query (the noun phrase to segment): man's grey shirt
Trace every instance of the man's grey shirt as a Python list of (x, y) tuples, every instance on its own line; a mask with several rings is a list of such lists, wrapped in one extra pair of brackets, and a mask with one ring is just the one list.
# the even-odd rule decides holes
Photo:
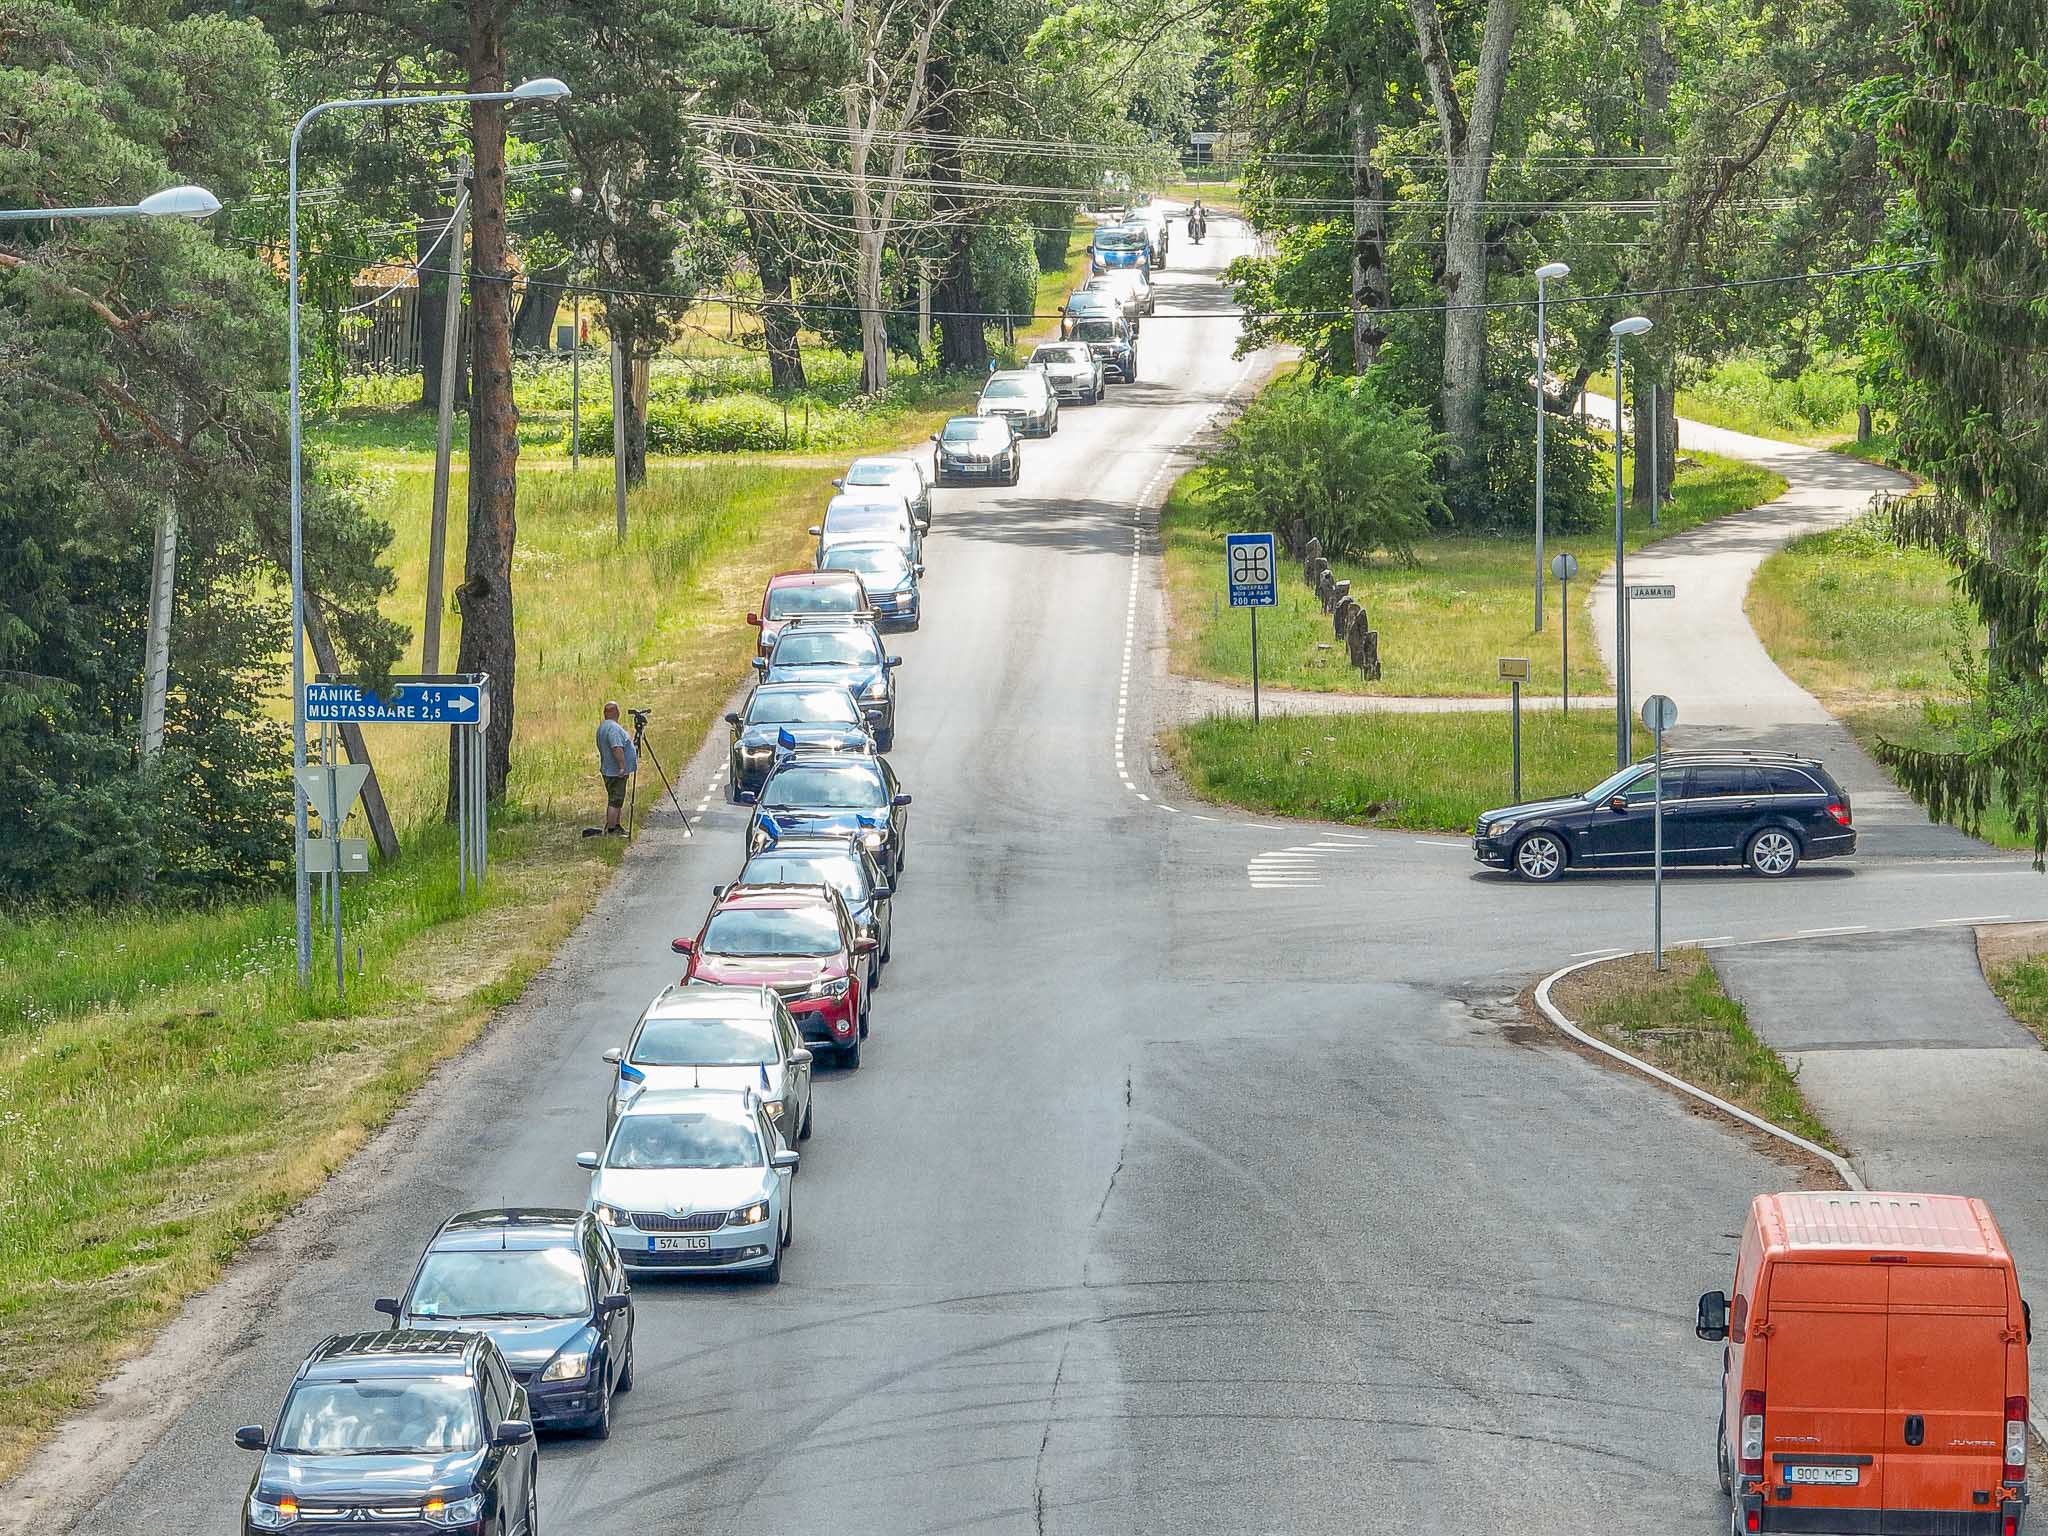
[(618, 766), (612, 748), (622, 748), (624, 753), (624, 773), (631, 773), (637, 768), (637, 753), (630, 735), (619, 721), (606, 718), (598, 727), (596, 739), (602, 775), (609, 777), (619, 775), (622, 771)]

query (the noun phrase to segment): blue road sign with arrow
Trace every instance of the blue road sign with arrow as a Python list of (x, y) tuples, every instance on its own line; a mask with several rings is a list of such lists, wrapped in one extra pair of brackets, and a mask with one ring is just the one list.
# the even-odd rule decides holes
[(305, 718), (311, 723), (410, 723), (436, 725), (475, 725), (488, 720), (488, 683), (483, 681), (396, 677), (382, 696), (348, 680), (310, 681), (305, 687)]

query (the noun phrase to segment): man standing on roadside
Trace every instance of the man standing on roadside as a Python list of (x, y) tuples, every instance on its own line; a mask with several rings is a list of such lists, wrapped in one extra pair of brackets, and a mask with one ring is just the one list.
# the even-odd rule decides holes
[[(637, 751), (630, 735), (620, 722), (620, 707), (616, 701), (607, 701), (603, 707), (603, 718), (596, 732), (596, 741), (607, 804), (603, 834), (625, 836), (625, 830), (621, 825), (621, 814), (626, 798), (629, 781), (637, 766)], [(598, 828), (585, 828), (585, 836), (598, 835)]]

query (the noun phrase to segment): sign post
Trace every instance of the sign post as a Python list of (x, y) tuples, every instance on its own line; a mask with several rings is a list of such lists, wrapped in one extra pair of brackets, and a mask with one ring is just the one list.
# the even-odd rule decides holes
[(1569, 582), (1578, 575), (1579, 564), (1575, 556), (1568, 552), (1561, 552), (1551, 559), (1551, 572), (1560, 584), (1562, 617), (1560, 630), (1562, 658), (1562, 713), (1568, 717), (1569, 709)]
[(1250, 623), (1253, 723), (1256, 729), (1259, 722), (1259, 683), (1257, 621), (1258, 608), (1277, 606), (1277, 565), (1274, 534), (1268, 533), (1225, 535), (1226, 574), (1231, 607), (1250, 608)]
[(1499, 657), (1497, 661), (1498, 677), (1511, 682), (1511, 731), (1513, 803), (1521, 802), (1521, 738), (1520, 721), (1522, 684), (1530, 678), (1530, 662), (1528, 658)]
[(1653, 875), (1653, 964), (1656, 971), (1663, 970), (1662, 937), (1662, 881), (1663, 867), (1662, 804), (1663, 799), (1662, 756), (1664, 733), (1677, 723), (1678, 714), (1675, 702), (1667, 696), (1654, 693), (1645, 702), (1642, 713), (1643, 723), (1654, 735)]

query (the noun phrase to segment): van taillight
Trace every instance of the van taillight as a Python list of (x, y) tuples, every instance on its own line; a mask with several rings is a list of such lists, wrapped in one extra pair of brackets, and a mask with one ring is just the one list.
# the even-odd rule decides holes
[(2012, 1396), (2005, 1400), (2004, 1477), (2009, 1482), (2017, 1482), (2025, 1479), (2028, 1442), (2028, 1399), (2024, 1396)]
[(1738, 1470), (1744, 1476), (1761, 1476), (1763, 1472), (1763, 1457), (1765, 1394), (1760, 1390), (1751, 1389), (1743, 1392), (1740, 1401), (1741, 1416), (1738, 1449)]

